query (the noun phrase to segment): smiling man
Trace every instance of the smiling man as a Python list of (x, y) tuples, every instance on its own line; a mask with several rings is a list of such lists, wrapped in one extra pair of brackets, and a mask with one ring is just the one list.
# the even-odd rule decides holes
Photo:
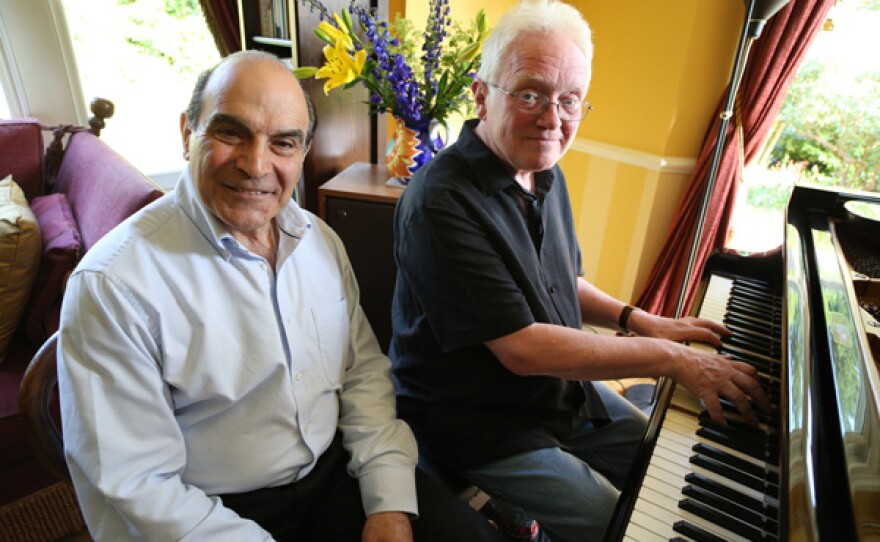
[(312, 540), (348, 542), (491, 541), (500, 535), (487, 521), (439, 485), (416, 472), (416, 447), (410, 429), (396, 417), (389, 365), (360, 309), (357, 285), (339, 238), (320, 220), (298, 207), (291, 197), (312, 138), (316, 118), (297, 80), (279, 59), (260, 51), (234, 54), (199, 78), (188, 110), (180, 117), (184, 155), (190, 164), (173, 191), (124, 222), (93, 247), (70, 277), (64, 301), (59, 344), (59, 383), (67, 461), (88, 527), (95, 540), (215, 541)]
[[(720, 395), (734, 402), (748, 420), (756, 420), (748, 398), (769, 409), (751, 366), (684, 346), (679, 341), (689, 340), (718, 345), (726, 329), (705, 319), (668, 319), (637, 311), (581, 279), (581, 262), (565, 178), (557, 163), (572, 143), (591, 106), (586, 100), (591, 77), (591, 31), (575, 7), (553, 0), (523, 0), (499, 21), (484, 46), (481, 68), (472, 87), (478, 119), (467, 121), (457, 142), (416, 172), (399, 201), (394, 222), (397, 277), (393, 306), (392, 360), (400, 415), (411, 424), (423, 454), (436, 465), (464, 476), (491, 496), (491, 503), (511, 536), (530, 541), (546, 536), (554, 542), (601, 541), (645, 428), (644, 414), (597, 380), (669, 376), (701, 398), (714, 418), (721, 418)], [(582, 323), (620, 329), (635, 336), (599, 335), (582, 331)]]

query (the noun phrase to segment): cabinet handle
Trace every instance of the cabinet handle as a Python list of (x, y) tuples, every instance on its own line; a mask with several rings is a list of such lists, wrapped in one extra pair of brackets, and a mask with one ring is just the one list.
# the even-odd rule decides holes
[(348, 214), (346, 210), (338, 210), (336, 214), (338, 219), (343, 220), (347, 218)]

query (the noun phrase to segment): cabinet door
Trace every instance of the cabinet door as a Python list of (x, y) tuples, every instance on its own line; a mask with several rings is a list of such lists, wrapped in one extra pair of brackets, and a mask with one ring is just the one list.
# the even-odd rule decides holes
[(394, 205), (333, 197), (326, 197), (326, 221), (342, 239), (360, 287), (361, 304), (383, 351), (387, 353), (391, 336), (391, 303), (396, 275), (396, 268), (393, 258), (393, 239), (392, 224)]

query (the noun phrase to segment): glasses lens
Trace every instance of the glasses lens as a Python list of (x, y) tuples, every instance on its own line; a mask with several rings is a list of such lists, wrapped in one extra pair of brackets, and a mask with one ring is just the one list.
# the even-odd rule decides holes
[(522, 93), (515, 96), (515, 102), (517, 106), (521, 111), (529, 113), (535, 113), (540, 112), (544, 105), (544, 103), (538, 95), (528, 92)]

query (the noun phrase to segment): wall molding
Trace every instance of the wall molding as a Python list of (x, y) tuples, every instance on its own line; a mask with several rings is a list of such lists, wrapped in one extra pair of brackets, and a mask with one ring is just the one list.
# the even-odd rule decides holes
[(639, 167), (651, 171), (663, 173), (688, 174), (692, 173), (696, 164), (696, 159), (673, 157), (664, 157), (596, 141), (582, 138), (576, 138), (572, 145), (571, 150)]

